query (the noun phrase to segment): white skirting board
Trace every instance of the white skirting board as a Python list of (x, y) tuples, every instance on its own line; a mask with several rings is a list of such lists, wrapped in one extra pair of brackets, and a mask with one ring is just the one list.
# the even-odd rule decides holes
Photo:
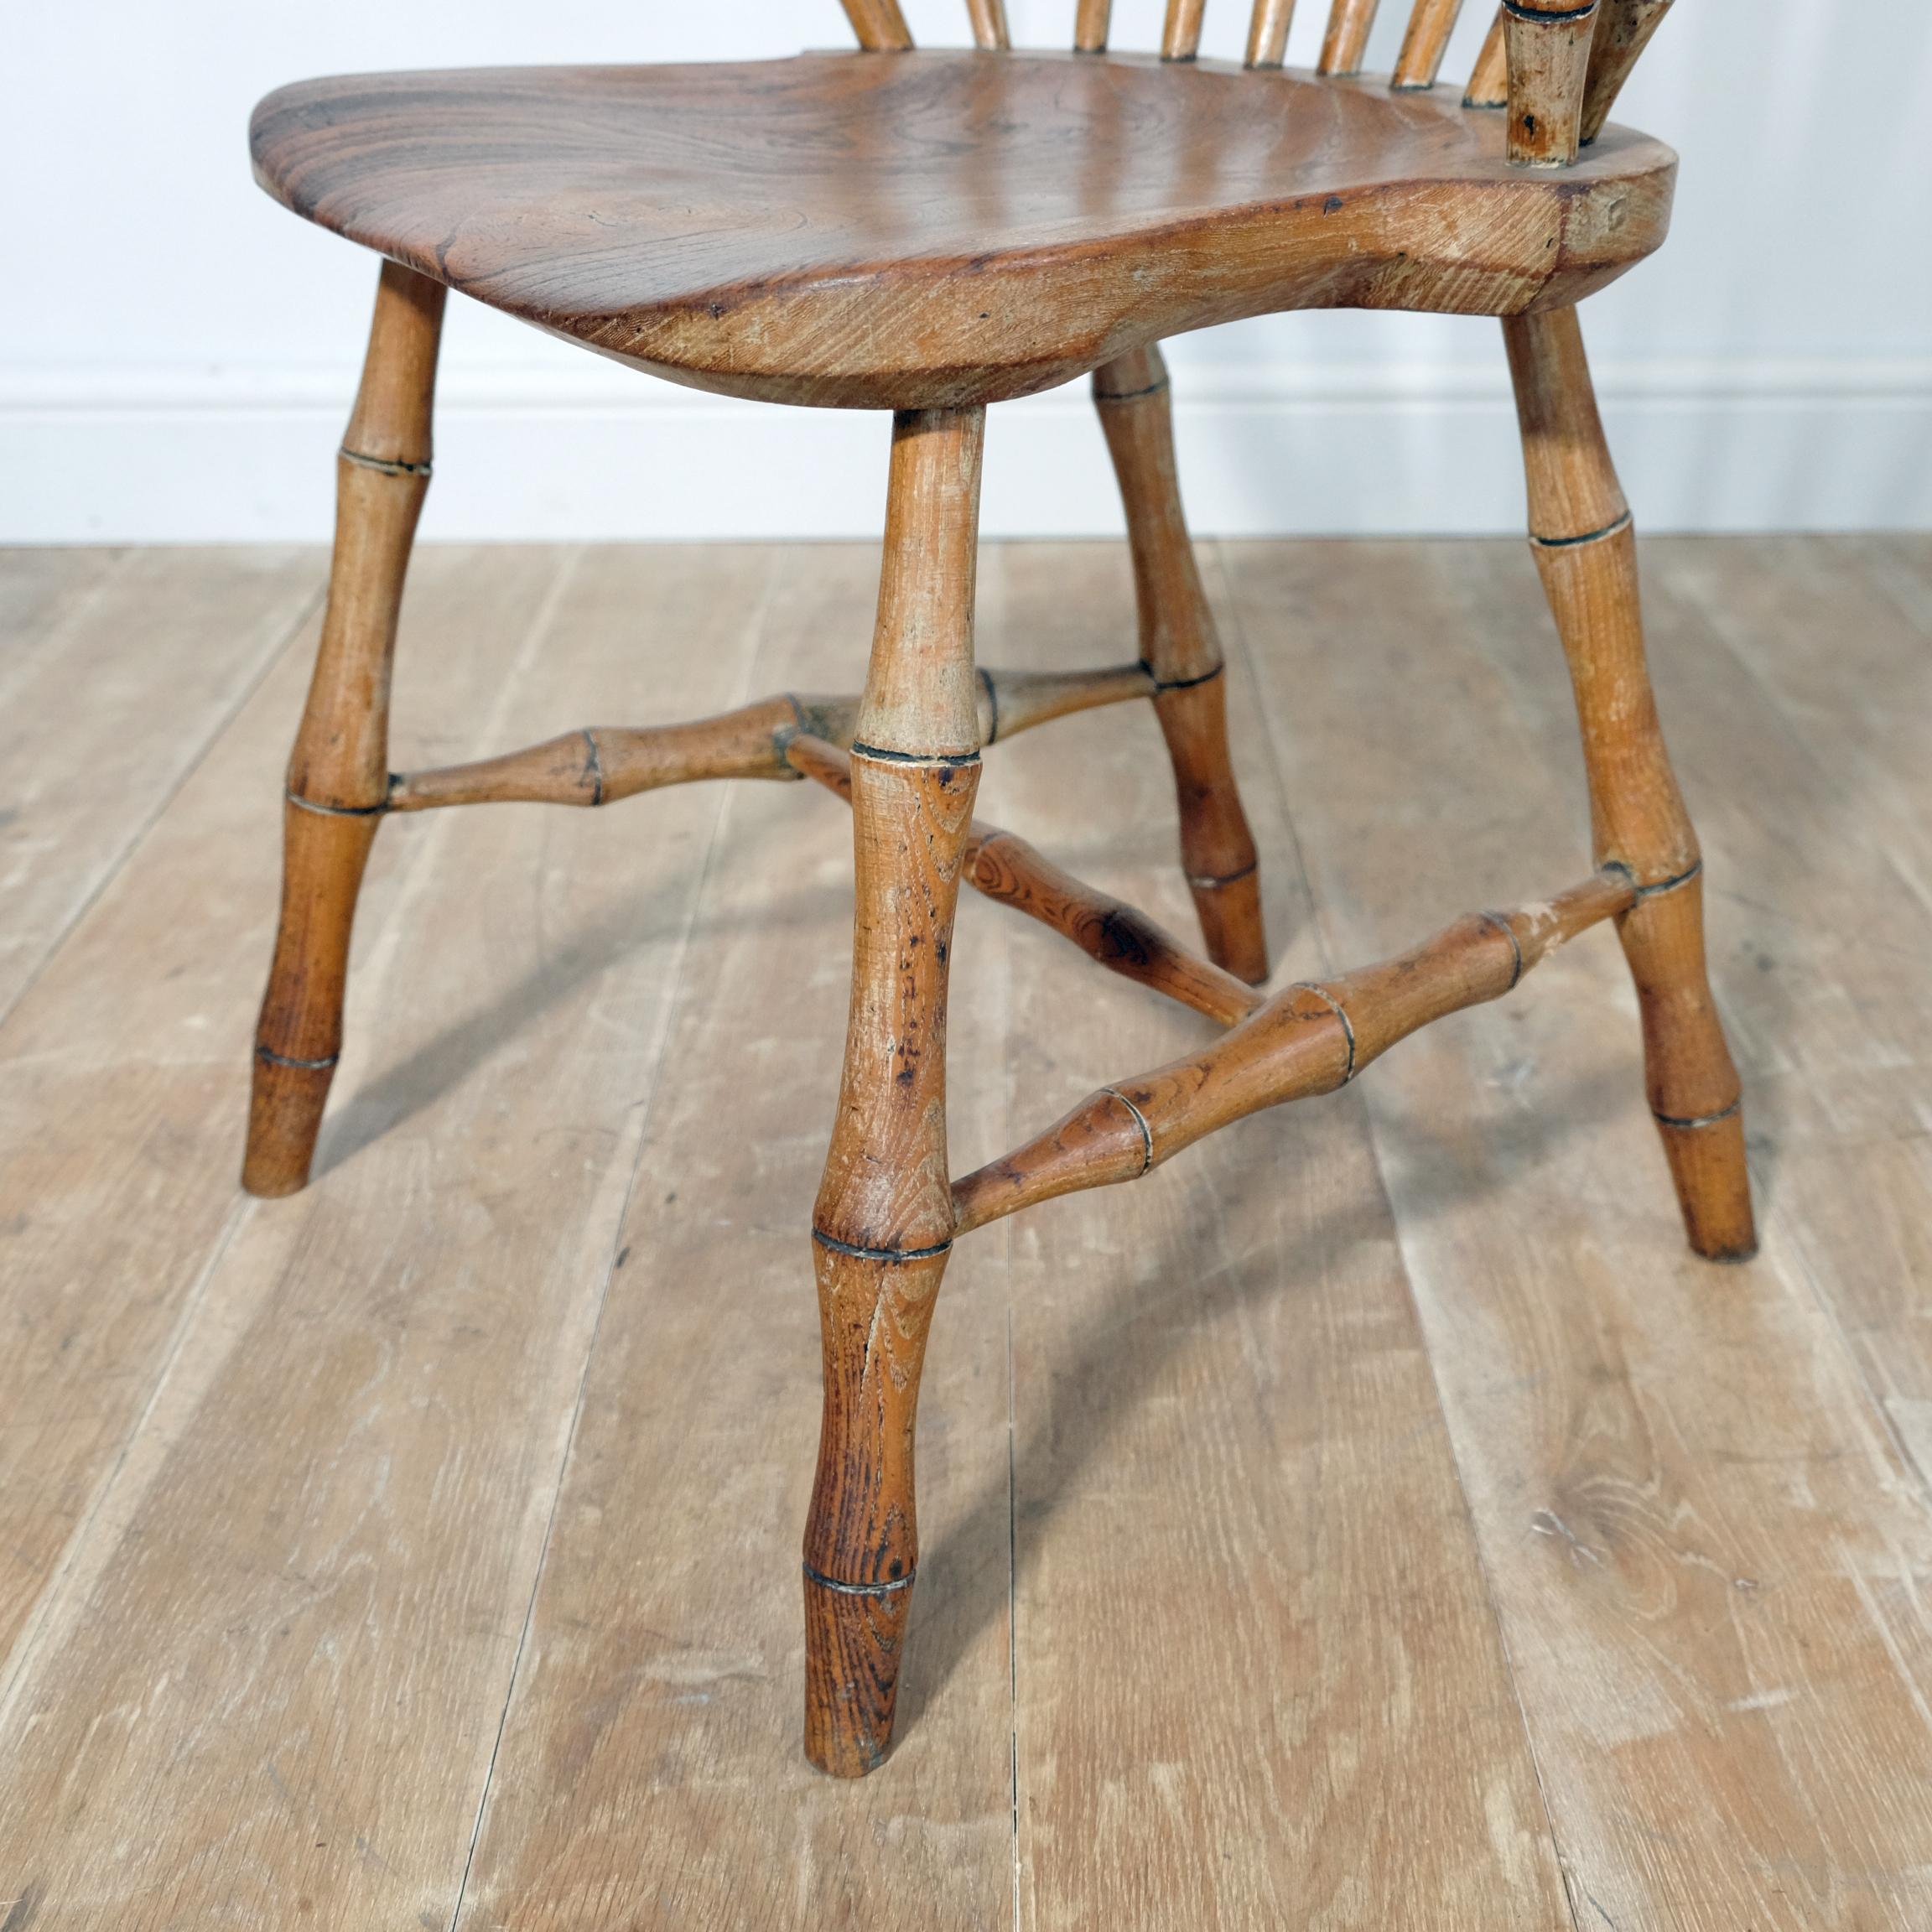
[[(774, 408), (708, 397), (567, 353), (539, 364), (450, 366), (444, 382), (425, 538), (490, 541), (874, 538), (881, 526), (886, 424), (883, 416)], [(111, 373), (0, 368), (0, 543), (324, 541), (331, 525), (332, 452), (355, 385), (352, 366), (292, 372), (121, 369)], [(1189, 366), (1174, 355), (1176, 431), (1192, 523), (1199, 535), (1505, 533), (1522, 527), (1523, 493), (1512, 410), (1499, 351), (1493, 366)], [(1692, 531), (1932, 527), (1932, 358), (1599, 362), (1598, 388), (1627, 491), (1644, 529)], [(1103, 447), (1083, 384), (996, 408), (989, 431), (983, 528), (992, 537), (1113, 536), (1122, 527)]]

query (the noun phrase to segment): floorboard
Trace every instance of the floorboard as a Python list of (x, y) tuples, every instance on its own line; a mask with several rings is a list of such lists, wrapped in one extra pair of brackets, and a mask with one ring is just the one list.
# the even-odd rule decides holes
[[(1917, 1925), (1932, 1917), (1929, 1524), (1919, 1489), (1794, 1249), (1770, 1171), (1764, 1254), (1749, 1266), (1718, 1270), (1684, 1252), (1661, 1156), (1643, 1107), (1633, 1003), (1612, 935), (1599, 932), (1557, 958), (1510, 1002), (1459, 1016), (1407, 1043), (1363, 1085), (1579, 1922), (1710, 1930)], [(1582, 801), (1556, 639), (1519, 548), (1469, 545), (1225, 548), (1326, 932), (1351, 961), (1388, 953), (1462, 911), (1532, 898), (1587, 871)], [(1725, 651), (1654, 588), (1650, 607), (1665, 711), (1695, 813), (1767, 745)], [(1732, 852), (1722, 811), (1706, 834), (1714, 889), (1758, 878), (1763, 851)], [(1734, 927), (1716, 920), (1722, 997), (1737, 995)]]
[[(1007, 1915), (1012, 1885), (1006, 1525), (963, 1519), (965, 1502), (1006, 1474), (1004, 1283), (984, 1256), (963, 1253), (950, 1272), (921, 1405), (921, 1563), (902, 1740), (892, 1777), (844, 1784), (814, 1774), (799, 1752), (802, 1672), (799, 1550), (818, 1436), (818, 1327), (807, 1230), (836, 1094), (850, 960), (850, 816), (818, 787), (745, 786), (732, 792), (708, 879), (606, 1314), (462, 1919), (473, 1932), (617, 1924), (823, 1927), (890, 1924), (897, 1903), (921, 1899), (921, 1924), (966, 1931)], [(775, 594), (747, 698), (788, 688), (839, 690), (860, 678), (878, 574), (875, 553), (841, 547), (803, 553)], [(953, 1055), (954, 1133), (971, 1132), (997, 1085), (998, 1060), (971, 1052), (972, 1020), (1000, 987), (962, 979)], [(660, 802), (632, 807), (643, 832)]]
[[(568, 821), (538, 808), (461, 813), (389, 828), (398, 863), (362, 965), (319, 1182), (299, 1197), (246, 1209), (210, 1270), (141, 1431), (93, 1516), (0, 1721), (0, 1825), (40, 1927), (291, 1924), (333, 1929), (452, 1920), (661, 1052), (664, 1020), (724, 792), (709, 787), (662, 799), (648, 839), (612, 816)], [(457, 702), (497, 745), (646, 700), (692, 714), (724, 708), (739, 697), (767, 571), (755, 555), (721, 582), (705, 552), (612, 552), (485, 559), (480, 576), (532, 569), (538, 592)], [(468, 638), (430, 635), (423, 652), (460, 662)]]
[[(1519, 995), (1410, 1041), (1346, 1093), (1244, 1123), (1135, 1187), (1057, 1201), (963, 1243), (944, 1290), (921, 1413), (922, 1563), (897, 1751), (880, 1775), (839, 1785), (802, 1764), (797, 1555), (817, 1427), (817, 1337), (804, 1233), (834, 1102), (849, 969), (849, 820), (815, 787), (699, 787), (600, 813), (459, 810), (386, 829), (359, 916), (346, 1053), (311, 1191), (257, 1206), (235, 1190), (249, 1036), (274, 917), (278, 790), (317, 621), (313, 553), (0, 551), (0, 861), (12, 895), (1, 968), (0, 1263), (0, 1929), (589, 1932), (594, 1928), (1377, 1928), (1379, 1932), (1919, 1932), (1932, 1921), (1932, 980), (1930, 541), (1877, 537), (1650, 543), (1646, 599), (1667, 727), (1707, 849), (1716, 980), (1746, 1077), (1764, 1254), (1722, 1271), (1688, 1258), (1641, 1094), (1633, 1000), (1608, 932), (1552, 959)], [(1261, 543), (1206, 553), (1230, 649), (1238, 761), (1261, 846), (1280, 982), (1381, 956), (1472, 908), (1533, 898), (1587, 870), (1582, 789), (1561, 658), (1521, 545)], [(405, 607), (394, 762), (445, 763), (573, 727), (704, 713), (778, 688), (854, 685), (870, 633), (876, 553), (830, 548), (424, 549)], [(954, 953), (953, 1165), (974, 1166), (1093, 1089), (1198, 1042), (1204, 1025), (1094, 969), (1045, 932), (969, 898)], [(1191, 936), (1157, 734), (1137, 706), (1068, 720), (991, 753), (979, 812)], [(1129, 574), (1112, 546), (996, 546), (982, 568), (982, 657), (1019, 667), (1104, 662), (1130, 654)]]
[(215, 552), (183, 551), (20, 553), (18, 569), (0, 559), (0, 894), (8, 910), (0, 929), (0, 1019), (13, 1006), (53, 950), (320, 598), (320, 560), (314, 551), (266, 548)]

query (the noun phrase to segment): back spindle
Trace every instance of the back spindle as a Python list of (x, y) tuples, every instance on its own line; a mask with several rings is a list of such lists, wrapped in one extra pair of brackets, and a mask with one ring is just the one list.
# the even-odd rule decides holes
[(1581, 120), (1581, 140), (1586, 145), (1597, 139), (1626, 80), (1674, 0), (1602, 0), (1592, 51)]
[(1205, 0), (1169, 0), (1162, 38), (1161, 58), (1168, 61), (1192, 61), (1197, 56), (1204, 14)]
[(1509, 95), (1506, 29), (1507, 9), (1499, 8), (1473, 70), (1463, 103), (1467, 108), (1503, 109), (1508, 106)]
[(1504, 0), (1509, 79), (1508, 157), (1514, 165), (1559, 169), (1576, 163), (1581, 145), (1582, 115), (1599, 0), (1579, 6), (1571, 0)]
[(1250, 69), (1271, 69), (1282, 67), (1296, 0), (1254, 0), (1244, 64)]
[(1333, 0), (1317, 70), (1322, 75), (1353, 75), (1361, 71), (1378, 8), (1378, 0)]
[(1011, 44), (1004, 0), (968, 0), (968, 8), (975, 43), (980, 49), (1002, 50), (1009, 49)]
[(912, 49), (914, 43), (897, 0), (842, 0), (848, 18), (862, 49), (878, 51), (901, 51)]
[(1098, 54), (1104, 52), (1107, 49), (1112, 0), (1079, 0), (1076, 19), (1075, 49), (1076, 52)]
[(1402, 91), (1426, 89), (1434, 86), (1461, 8), (1462, 0), (1416, 0), (1393, 78), (1393, 86)]

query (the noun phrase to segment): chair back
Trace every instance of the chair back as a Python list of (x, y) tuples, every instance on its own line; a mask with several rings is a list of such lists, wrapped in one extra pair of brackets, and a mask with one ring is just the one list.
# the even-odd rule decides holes
[[(1507, 112), (1509, 158), (1519, 166), (1568, 166), (1602, 129), (1615, 98), (1673, 0), (1504, 0), (1463, 97), (1466, 107)], [(1400, 91), (1435, 87), (1462, 0), (1412, 0), (1401, 49), (1389, 84)], [(1331, 0), (1317, 70), (1324, 77), (1360, 73), (1379, 0)], [(1282, 66), (1296, 0), (1252, 0), (1244, 65), (1253, 70)], [(862, 47), (876, 51), (908, 50), (914, 45), (898, 0), (842, 0)], [(1160, 50), (1163, 60), (1184, 64), (1197, 55), (1207, 0), (1168, 0)], [(974, 40), (979, 48), (1003, 51), (1011, 47), (1005, 0), (964, 0)], [(1076, 0), (1074, 49), (1087, 55), (1107, 53), (1112, 0)]]

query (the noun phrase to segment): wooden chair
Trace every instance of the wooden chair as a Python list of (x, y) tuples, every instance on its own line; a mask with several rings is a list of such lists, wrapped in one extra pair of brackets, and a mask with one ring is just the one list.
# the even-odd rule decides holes
[[(853, 987), (841, 1096), (812, 1230), (823, 1338), (823, 1432), (804, 1550), (808, 1753), (828, 1772), (861, 1775), (887, 1752), (916, 1561), (914, 1416), (930, 1317), (953, 1244), (970, 1230), (1057, 1193), (1137, 1178), (1203, 1135), (1266, 1105), (1336, 1088), (1428, 1021), (1509, 990), (1552, 946), (1602, 919), (1616, 920), (1641, 1004), (1649, 1090), (1695, 1250), (1731, 1259), (1754, 1247), (1737, 1080), (1706, 979), (1698, 848), (1665, 753), (1644, 662), (1632, 524), (1601, 430), (1574, 305), (1665, 239), (1676, 163), (1666, 147), (1606, 122), (1616, 94), (1671, 0), (1507, 0), (1466, 96), (1436, 86), (1460, 0), (1417, 0), (1392, 80), (1359, 73), (1377, 0), (1334, 0), (1317, 73), (1282, 70), (1292, 0), (1255, 0), (1244, 69), (1195, 60), (1205, 0), (1171, 0), (1159, 58), (1109, 51), (1107, 0), (1078, 0), (1074, 52), (1010, 53), (1001, 0), (968, 0), (976, 50), (915, 53), (896, 0), (844, 0), (863, 51), (728, 65), (428, 73), (309, 81), (268, 97), (252, 128), (257, 177), (286, 205), (383, 256), (366, 366), (340, 461), (338, 526), (327, 618), (288, 782), (282, 923), (258, 1033), (245, 1186), (268, 1197), (304, 1187), (339, 1048), (350, 925), (371, 840), (389, 815), (501, 799), (598, 806), (659, 786), (717, 776), (817, 779), (850, 801), (857, 856)], [(1235, 317), (1313, 306), (1400, 309), (1500, 316), (1524, 433), (1533, 550), (1570, 661), (1589, 778), (1597, 870), (1580, 885), (1514, 912), (1477, 912), (1395, 961), (1269, 996), (1255, 852), (1228, 761), (1221, 655), (1180, 510), (1161, 338)], [(753, 399), (895, 412), (879, 615), (862, 697), (782, 695), (716, 719), (649, 729), (597, 727), (476, 764), (392, 776), (386, 747), (389, 676), (403, 574), (429, 477), (434, 371), (449, 287), (656, 375)], [(1188, 1005), (1228, 1030), (1197, 1055), (1110, 1085), (1026, 1145), (955, 1183), (946, 1161), (945, 1051), (949, 937), (960, 881), (1059, 930), (1104, 964)], [(1051, 676), (976, 667), (972, 618), (985, 408), (1088, 373), (1125, 502), (1139, 603), (1139, 660), (1085, 675)], [(1142, 697), (1153, 702), (1171, 754), (1205, 958), (971, 815), (983, 746), (1073, 710)]]

